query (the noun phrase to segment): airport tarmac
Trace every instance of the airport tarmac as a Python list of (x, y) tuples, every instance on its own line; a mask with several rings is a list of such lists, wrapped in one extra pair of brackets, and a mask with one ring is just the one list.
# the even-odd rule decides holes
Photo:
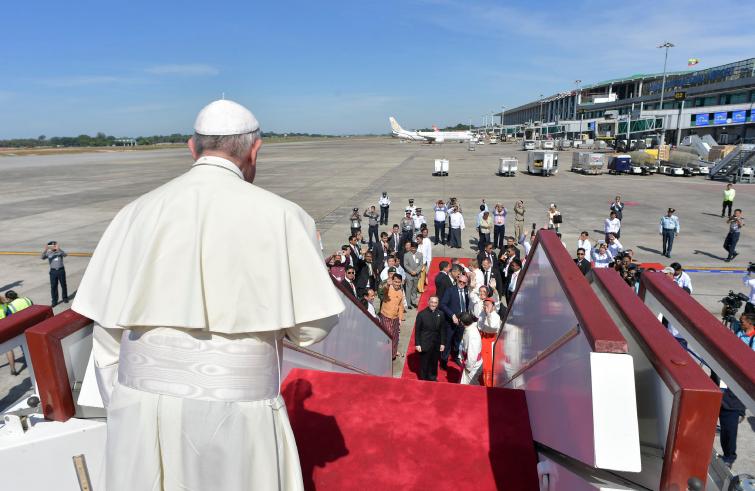
[[(552, 177), (531, 176), (521, 172), (514, 177), (495, 176), (499, 156), (517, 156), (521, 170), (526, 168), (526, 153), (513, 144), (483, 145), (470, 152), (466, 144), (448, 143), (437, 145), (407, 143), (385, 138), (345, 139), (264, 145), (259, 156), (256, 184), (301, 205), (316, 220), (326, 256), (345, 244), (349, 231), (348, 218), (353, 207), (363, 208), (376, 204), (381, 191), (387, 191), (392, 199), (390, 223), (398, 223), (410, 197), (427, 215), (432, 236), (432, 204), (441, 198), (457, 197), (462, 205), (467, 228), (462, 235), (464, 247), (458, 250), (435, 246), (434, 256), (475, 256), (475, 218), (482, 197), (491, 205), (500, 200), (512, 213), (516, 199), (525, 200), (527, 225), (545, 226), (548, 203), (556, 203), (563, 216), (562, 239), (573, 254), (580, 230), (588, 230), (592, 238), (600, 238), (611, 199), (619, 193), (626, 203), (620, 241), (642, 262), (680, 262), (686, 269), (713, 268), (745, 269), (755, 255), (750, 226), (743, 229), (737, 260), (726, 264), (722, 245), (728, 228), (720, 214), (724, 184), (699, 177), (581, 175), (570, 173), (571, 151), (560, 152), (560, 172)], [(27, 252), (31, 255), (0, 255), (0, 292), (12, 289), (40, 304), (50, 302), (47, 262), (38, 257), (48, 240), (57, 240), (66, 252), (92, 252), (107, 224), (121, 207), (140, 195), (185, 172), (192, 165), (188, 149), (12, 157), (0, 157), (0, 202), (3, 212), (0, 252)], [(730, 290), (745, 292), (740, 273), (691, 272), (695, 298), (718, 317), (721, 305), (718, 301)], [(681, 223), (681, 232), (675, 241), (671, 260), (662, 256), (658, 223), (668, 207), (674, 207)], [(28, 372), (11, 378), (3, 356), (0, 367), (0, 406), (21, 395), (28, 386)], [(65, 259), (69, 291), (74, 294), (89, 259), (85, 257), (69, 257)], [(743, 208), (745, 217), (755, 209), (754, 187), (741, 183), (733, 206)], [(450, 160), (450, 176), (431, 177), (436, 157)], [(401, 335), (400, 351), (405, 351), (415, 311), (411, 311)], [(54, 308), (57, 313), (69, 307), (63, 303)], [(744, 422), (740, 431), (751, 431)], [(404, 359), (398, 358), (397, 371)]]

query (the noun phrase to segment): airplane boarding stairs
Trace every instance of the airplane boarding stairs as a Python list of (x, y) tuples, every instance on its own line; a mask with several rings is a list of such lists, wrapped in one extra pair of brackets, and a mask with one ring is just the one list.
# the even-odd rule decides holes
[(736, 182), (755, 182), (755, 151), (755, 144), (739, 144), (737, 148), (728, 154), (711, 169), (709, 175), (709, 179), (720, 180), (724, 180)]
[[(644, 274), (639, 297), (612, 271), (595, 271), (585, 279), (553, 232), (541, 230), (531, 250), (503, 329), (494, 346), (494, 388), (390, 378), (390, 342), (386, 334), (351, 300), (342, 321), (315, 353), (285, 348), (283, 363), (288, 376), (281, 386), (299, 451), (306, 489), (476, 489), (551, 490), (638, 489), (685, 490), (690, 478), (698, 478), (710, 489), (723, 489), (726, 484), (711, 473), (711, 458), (721, 392), (659, 321), (659, 315), (672, 323), (752, 411), (755, 397), (755, 377), (743, 367), (753, 366), (755, 355), (691, 298), (661, 274)], [(44, 413), (27, 417), (25, 430), (18, 415), (10, 414), (0, 432), (0, 466), (8, 489), (23, 485), (25, 489), (79, 489), (71, 457), (84, 454), (94, 490), (103, 489), (105, 421), (75, 402), (91, 344), (91, 322), (68, 310), (25, 331)], [(36, 472), (41, 461), (46, 472)]]

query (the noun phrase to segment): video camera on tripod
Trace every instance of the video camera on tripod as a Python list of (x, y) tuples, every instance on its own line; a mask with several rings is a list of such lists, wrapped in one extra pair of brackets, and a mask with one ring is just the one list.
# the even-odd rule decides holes
[(722, 311), (722, 317), (725, 324), (727, 325), (736, 320), (736, 315), (738, 311), (743, 305), (749, 301), (749, 297), (742, 293), (735, 293), (734, 291), (730, 290), (727, 296), (721, 299), (720, 302), (724, 304)]

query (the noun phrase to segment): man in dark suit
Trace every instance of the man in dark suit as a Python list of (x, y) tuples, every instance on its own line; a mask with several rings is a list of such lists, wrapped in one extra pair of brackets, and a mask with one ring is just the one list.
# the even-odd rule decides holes
[(585, 249), (580, 247), (577, 251), (577, 257), (575, 260), (576, 265), (577, 265), (581, 272), (585, 275), (591, 270), (591, 264), (589, 260), (585, 256)]
[(441, 308), (446, 316), (446, 344), (441, 356), (441, 366), (446, 369), (449, 356), (450, 355), (457, 359), (463, 328), (458, 318), (461, 313), (469, 311), (469, 296), (467, 290), (468, 278), (464, 275), (458, 275), (456, 282), (456, 286), (446, 289), (440, 303)]
[(355, 284), (357, 293), (360, 299), (368, 288), (376, 291), (378, 283), (377, 271), (374, 266), (372, 252), (367, 251), (364, 256), (364, 262), (362, 268), (357, 272)]
[(503, 283), (500, 271), (497, 267), (492, 267), (491, 263), (486, 257), (481, 264), (481, 270), (483, 274), (483, 285), (493, 287), (497, 289), (499, 285)]
[(515, 257), (518, 259), (521, 259), (521, 252), (517, 246), (515, 238), (510, 236), (506, 238), (506, 243), (504, 247), (504, 249), (508, 248), (510, 246), (514, 248)]
[(478, 253), (477, 258), (477, 262), (481, 267), (484, 259), (488, 259), (493, 267), (497, 267), (497, 258), (494, 252), (492, 242), (485, 243), (485, 245), (483, 250)]
[(402, 247), (401, 240), (400, 228), (398, 224), (394, 224), (392, 228), (392, 232), (389, 238), (388, 244), (392, 252), (396, 253), (400, 251), (401, 247)]
[(437, 381), (438, 360), (446, 342), (446, 329), (444, 315), (438, 308), (439, 304), (438, 296), (431, 296), (428, 302), (428, 307), (421, 311), (417, 316), (415, 326), (415, 350), (420, 353), (421, 361), (420, 380)]
[(356, 300), (357, 298), (357, 290), (355, 284), (356, 269), (351, 265), (346, 267), (345, 274), (345, 278), (340, 283), (346, 288), (348, 293)]
[(380, 239), (374, 246), (372, 251), (373, 259), (373, 264), (377, 275), (379, 275), (382, 270), (385, 266), (387, 259), (391, 252), (389, 243), (388, 242), (388, 234), (385, 232), (381, 232)]
[(450, 263), (446, 261), (441, 261), (439, 264), (439, 272), (436, 276), (434, 281), (436, 290), (436, 296), (440, 299), (442, 299), (446, 289), (454, 285), (449, 275)]
[(353, 235), (349, 237), (349, 244), (351, 263), (357, 270), (361, 268), (363, 257), (360, 248), (359, 242), (357, 236)]
[(501, 273), (501, 283), (497, 284), (497, 289), (500, 297), (502, 298), (506, 296), (506, 292), (509, 284), (512, 272), (513, 272), (510, 266), (513, 260), (516, 259), (516, 247), (512, 246), (507, 246), (505, 250), (505, 257), (504, 261), (499, 263), (499, 269)]

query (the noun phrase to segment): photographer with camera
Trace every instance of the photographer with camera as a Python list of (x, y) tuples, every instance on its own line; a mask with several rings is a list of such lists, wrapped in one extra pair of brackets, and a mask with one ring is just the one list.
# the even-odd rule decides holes
[(747, 274), (743, 276), (743, 281), (744, 285), (750, 289), (748, 296), (750, 297), (746, 304), (745, 309), (745, 313), (755, 313), (755, 263), (751, 262), (750, 261)]
[(724, 242), (724, 249), (729, 253), (724, 262), (731, 262), (738, 254), (736, 251), (736, 247), (739, 240), (741, 228), (744, 226), (744, 220), (741, 209), (736, 209), (733, 216), (729, 217), (726, 224), (730, 227)]

